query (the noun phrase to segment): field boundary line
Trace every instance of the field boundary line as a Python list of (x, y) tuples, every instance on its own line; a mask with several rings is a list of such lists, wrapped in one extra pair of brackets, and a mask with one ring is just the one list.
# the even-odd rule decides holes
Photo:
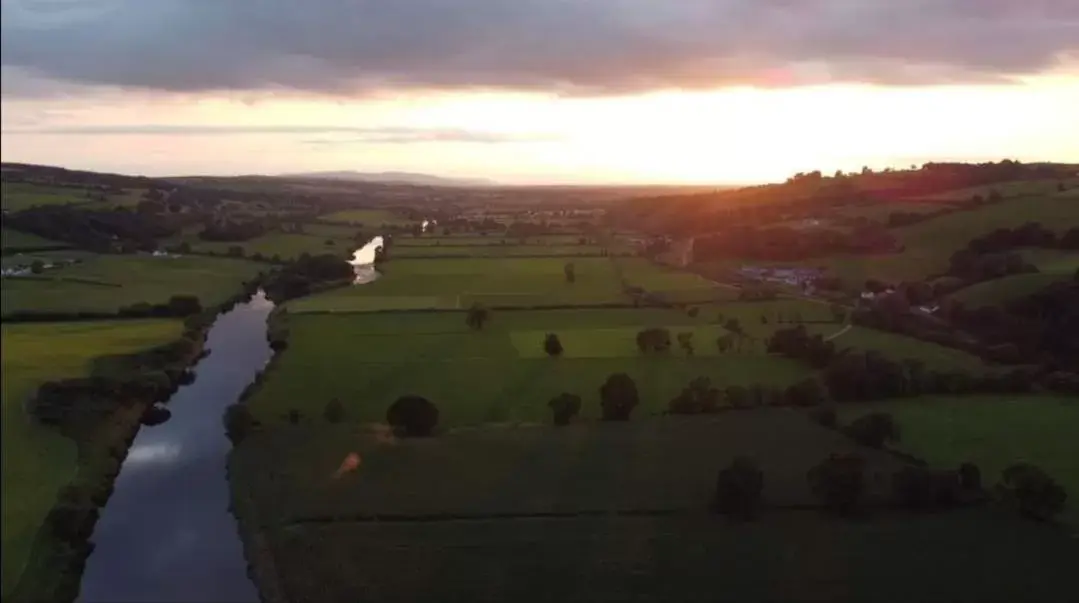
[(831, 341), (840, 337), (850, 331), (854, 325), (852, 324), (847, 324), (844, 328), (837, 332), (830, 335), (823, 340), (825, 341)]

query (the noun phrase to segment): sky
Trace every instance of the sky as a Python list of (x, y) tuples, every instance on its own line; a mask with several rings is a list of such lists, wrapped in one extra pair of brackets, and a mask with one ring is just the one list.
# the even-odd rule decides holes
[(1079, 3), (1075, 0), (272, 0), (0, 0), (0, 76), (2, 103), (0, 154), (3, 160), (145, 175), (272, 174), (329, 170), (406, 171), (461, 177), (483, 177), (506, 183), (751, 183), (781, 180), (798, 171), (899, 167), (931, 161), (1079, 161)]

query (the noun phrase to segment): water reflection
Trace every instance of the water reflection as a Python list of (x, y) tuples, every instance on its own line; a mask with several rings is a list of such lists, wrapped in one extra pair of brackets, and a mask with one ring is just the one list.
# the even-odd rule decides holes
[(261, 293), (218, 317), (208, 334), (207, 347), (213, 352), (193, 367), (198, 379), (176, 391), (168, 403), (173, 418), (157, 427), (140, 429), (116, 481), (114, 493), (105, 507), (92, 537), (95, 546), (82, 576), (80, 602), (255, 602), (259, 598), (249, 578), (235, 521), (228, 509), (230, 503), (225, 464), (231, 444), (225, 436), (221, 418), (224, 408), (238, 399), (241, 392), (273, 354), (266, 340), (266, 319), (274, 305)]
[(384, 241), (382, 236), (375, 236), (366, 244), (353, 252), (353, 258), (350, 262), (352, 265), (355, 273), (354, 284), (364, 284), (369, 283), (377, 279), (380, 276), (375, 267), (375, 262), (377, 251), (383, 247)]

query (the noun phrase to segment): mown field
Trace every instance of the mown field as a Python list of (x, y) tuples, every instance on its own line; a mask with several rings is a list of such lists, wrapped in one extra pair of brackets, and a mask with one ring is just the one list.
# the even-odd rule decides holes
[(335, 290), (289, 303), (290, 310), (296, 312), (323, 311), (356, 312), (379, 310), (439, 308), (444, 309), (467, 308), (475, 302), (491, 306), (532, 306), (574, 304), (628, 303), (609, 258), (573, 258), (577, 282), (566, 283), (564, 271), (567, 260), (563, 258), (480, 258), (432, 260), (393, 260), (379, 269), (385, 274), (369, 285)]
[(79, 264), (67, 266), (30, 277), (6, 278), (0, 295), (4, 315), (19, 311), (59, 312), (94, 311), (99, 312), (114, 312), (123, 306), (144, 302), (153, 304), (167, 302), (172, 295), (184, 294), (197, 295), (205, 307), (220, 303), (239, 292), (242, 283), (255, 277), (265, 266), (249, 261), (188, 256), (163, 258), (146, 255), (99, 255), (89, 257)]
[[(606, 601), (825, 600), (912, 601), (930, 592), (953, 601), (1004, 600), (997, 597), (1066, 602), (1071, 592), (1070, 562), (1079, 556), (1073, 541), (1057, 531), (986, 510), (917, 517), (882, 516), (854, 522), (829, 520), (811, 511), (768, 510), (759, 522), (731, 523), (706, 513), (716, 471), (736, 455), (754, 456), (765, 474), (765, 498), (771, 506), (812, 504), (804, 475), (818, 459), (853, 447), (837, 433), (818, 428), (795, 410), (767, 409), (706, 418), (670, 418), (552, 428), (486, 428), (459, 430), (428, 440), (396, 440), (346, 427), (286, 427), (247, 440), (230, 457), (234, 493), (244, 520), (264, 527), (288, 600), (479, 601), (600, 600)], [(872, 472), (886, 475), (900, 467), (893, 457), (864, 450)], [(357, 472), (334, 478), (333, 472), (348, 453), (358, 453), (363, 460)]]
[(419, 257), (524, 257), (551, 256), (567, 256), (571, 262), (573, 256), (599, 256), (608, 250), (603, 247), (592, 245), (473, 245), (418, 245), (408, 246), (395, 244), (392, 249), (392, 257), (404, 259)]
[(10, 211), (19, 211), (33, 206), (63, 204), (82, 203), (89, 201), (83, 188), (65, 187), (16, 182), (2, 182), (0, 186), (0, 197), (3, 209)]
[[(464, 312), (401, 314), (291, 314), (289, 320), (290, 343), (251, 402), (251, 410), (266, 421), (279, 421), (291, 407), (316, 416), (330, 399), (337, 397), (344, 403), (351, 421), (382, 422), (386, 408), (398, 397), (409, 392), (429, 397), (441, 407), (447, 426), (509, 421), (548, 422), (547, 400), (564, 391), (580, 394), (584, 400), (583, 417), (598, 417), (598, 388), (610, 373), (625, 371), (637, 381), (642, 396), (641, 414), (664, 411), (670, 399), (695, 377), (708, 375), (717, 385), (788, 384), (807, 376), (809, 371), (793, 361), (764, 355), (761, 341), (719, 358), (714, 340), (721, 328), (673, 311), (619, 309), (611, 310), (521, 311), (495, 312), (490, 323), (479, 333), (466, 328)], [(677, 349), (661, 357), (642, 357), (635, 347), (636, 332), (647, 326), (666, 326), (674, 332), (693, 331), (697, 352), (694, 358)], [(542, 351), (543, 336), (552, 331), (565, 340), (563, 358), (547, 358)]]
[(1022, 252), (1025, 260), (1039, 268), (1039, 273), (1019, 274), (974, 284), (955, 293), (952, 297), (972, 307), (1003, 305), (1015, 299), (1033, 294), (1055, 283), (1072, 279), (1079, 268), (1079, 253), (1048, 249), (1029, 249)]
[(976, 463), (981, 468), (984, 480), (994, 484), (1003, 469), (1016, 462), (1027, 461), (1040, 466), (1061, 483), (1069, 493), (1069, 504), (1065, 519), (1074, 524), (1079, 524), (1079, 441), (1079, 401), (1063, 397), (1011, 396), (970, 396), (966, 397), (932, 397), (875, 405), (871, 408), (842, 407), (844, 419), (852, 419), (866, 412), (881, 410), (891, 413), (898, 422), (902, 433), (901, 448), (934, 464), (951, 467), (967, 461)]
[[(832, 339), (838, 348), (849, 348), (862, 351), (877, 351), (894, 360), (900, 361), (909, 359), (922, 361), (925, 367), (931, 370), (952, 371), (962, 371), (972, 373), (984, 372), (993, 368), (978, 357), (964, 351), (901, 335), (864, 327), (853, 327)], [(836, 329), (830, 325), (812, 325), (809, 329), (811, 333), (818, 333), (826, 337)]]
[(181, 329), (180, 321), (136, 321), (48, 324), (6, 324), (2, 326), (2, 471), (2, 583), (5, 598), (17, 582), (36, 532), (53, 504), (58, 490), (74, 477), (77, 461), (75, 444), (52, 429), (35, 425), (23, 411), (23, 405), (34, 393), (38, 385), (52, 379), (86, 375), (93, 359), (100, 356), (131, 353), (170, 341), (179, 336)]

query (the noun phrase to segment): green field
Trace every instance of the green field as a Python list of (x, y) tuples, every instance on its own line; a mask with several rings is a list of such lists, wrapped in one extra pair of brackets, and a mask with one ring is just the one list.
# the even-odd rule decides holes
[(519, 245), (542, 246), (567, 246), (580, 245), (581, 239), (585, 239), (587, 244), (595, 244), (594, 239), (585, 236), (569, 235), (551, 235), (524, 237), (507, 237), (501, 234), (493, 234), (489, 236), (477, 236), (473, 234), (461, 235), (438, 236), (428, 235), (417, 237), (406, 235), (399, 235), (394, 237), (394, 248), (410, 247), (451, 246), (455, 247), (466, 246), (510, 246)]
[(932, 463), (943, 466), (954, 466), (969, 461), (979, 465), (985, 482), (995, 483), (1003, 469), (1016, 462), (1027, 461), (1040, 466), (1061, 483), (1068, 492), (1069, 509), (1065, 518), (1073, 524), (1079, 522), (1079, 455), (1079, 401), (1061, 397), (1008, 396), (970, 396), (961, 398), (933, 397), (875, 405), (871, 408), (842, 407), (845, 421), (871, 410), (889, 411), (897, 420), (902, 432), (901, 448)]
[(39, 236), (7, 228), (3, 228), (0, 232), (0, 245), (5, 253), (10, 249), (20, 249), (29, 250), (41, 248), (52, 248), (67, 247), (67, 244), (59, 241), (50, 240)]
[(469, 246), (447, 245), (419, 245), (411, 246), (399, 245), (395, 243), (390, 254), (395, 259), (405, 259), (419, 257), (437, 257), (441, 256), (454, 257), (506, 257), (535, 256), (566, 256), (568, 261), (573, 261), (571, 256), (600, 256), (607, 248), (591, 245), (473, 245)]
[[(978, 357), (964, 351), (901, 335), (864, 327), (853, 327), (832, 340), (838, 348), (850, 348), (863, 351), (873, 350), (878, 351), (893, 360), (900, 361), (908, 359), (921, 360), (929, 370), (952, 371), (964, 371), (974, 373), (984, 372), (992, 368)], [(813, 325), (810, 329), (811, 334), (816, 332), (826, 336), (836, 330), (830, 325)]]
[[(264, 528), (288, 600), (464, 601), (600, 600), (604, 601), (841, 600), (917, 601), (929, 592), (952, 601), (979, 601), (1000, 597), (1066, 602), (1072, 580), (1071, 559), (1079, 560), (1073, 540), (1055, 530), (984, 510), (918, 517), (885, 516), (854, 522), (829, 520), (813, 512), (769, 510), (757, 523), (732, 523), (706, 514), (716, 471), (736, 455), (754, 456), (765, 474), (765, 500), (772, 505), (812, 504), (804, 474), (821, 457), (853, 447), (842, 435), (815, 426), (794, 410), (770, 409), (712, 417), (635, 420), (623, 425), (587, 424), (562, 428), (487, 428), (460, 430), (427, 440), (394, 440), (344, 426), (286, 427), (245, 441), (229, 460), (241, 520)], [(893, 458), (866, 450), (872, 472), (887, 475), (899, 467)], [(334, 479), (333, 472), (348, 453), (359, 453), (363, 461), (357, 472)]]
[(962, 289), (951, 297), (971, 307), (990, 306), (1001, 306), (1021, 297), (1029, 296), (1057, 282), (1070, 280), (1070, 275), (1057, 273), (1031, 273), (1014, 275), (982, 282)]
[(43, 205), (57, 205), (77, 203), (84, 203), (90, 200), (87, 196), (84, 188), (65, 187), (6, 181), (0, 184), (0, 198), (2, 198), (2, 209), (10, 211), (20, 211), (31, 207)]
[[(245, 256), (251, 256), (258, 253), (269, 259), (275, 255), (284, 260), (294, 259), (305, 253), (312, 255), (329, 254), (344, 256), (348, 255), (359, 246), (352, 238), (334, 238), (309, 234), (299, 234), (274, 232), (251, 240), (240, 242), (218, 242), (202, 241), (196, 237), (187, 239), (193, 250), (203, 253), (211, 252), (215, 254), (224, 255), (228, 253), (230, 248), (236, 246), (243, 248)], [(328, 239), (333, 244), (327, 244)]]
[(5, 324), (2, 328), (2, 459), (2, 590), (6, 598), (22, 571), (30, 546), (45, 516), (54, 504), (57, 490), (75, 476), (77, 457), (75, 444), (54, 430), (34, 424), (23, 412), (23, 405), (44, 381), (86, 375), (94, 358), (105, 355), (130, 353), (170, 341), (179, 336), (182, 327), (179, 321), (160, 320), (49, 324)]
[[(714, 335), (721, 330), (671, 310), (619, 310), (515, 311), (496, 312), (485, 330), (476, 333), (466, 328), (463, 312), (405, 314), (289, 315), (290, 343), (251, 402), (251, 408), (262, 420), (277, 421), (292, 407), (316, 416), (331, 398), (340, 398), (352, 420), (363, 422), (382, 421), (387, 407), (398, 397), (409, 392), (426, 396), (441, 405), (444, 423), (452, 425), (513, 421), (547, 422), (547, 400), (564, 391), (576, 392), (584, 399), (583, 417), (598, 416), (598, 388), (610, 373), (625, 371), (635, 379), (641, 392), (643, 414), (665, 410), (669, 401), (694, 377), (708, 376), (719, 386), (765, 384), (778, 387), (806, 377), (810, 372), (794, 361), (764, 355), (762, 342), (717, 359)], [(646, 326), (667, 326), (675, 333), (685, 330), (696, 332), (698, 353), (690, 359), (679, 349), (660, 357), (642, 357), (634, 346), (635, 332)], [(545, 358), (540, 348), (546, 331), (564, 335), (565, 358)]]
[(82, 263), (44, 272), (33, 278), (6, 278), (1, 293), (4, 314), (20, 311), (65, 312), (87, 311), (114, 312), (121, 307), (141, 302), (164, 303), (173, 295), (182, 294), (197, 295), (205, 307), (218, 304), (240, 292), (241, 284), (255, 277), (265, 266), (242, 260), (223, 259), (188, 256), (163, 258), (144, 255), (101, 255), (90, 257)]
[(297, 312), (322, 311), (357, 312), (392, 309), (465, 308), (476, 302), (492, 306), (536, 306), (570, 304), (630, 303), (623, 294), (610, 260), (606, 258), (574, 258), (576, 282), (567, 284), (564, 273), (566, 258), (471, 258), (467, 259), (395, 260), (380, 268), (385, 275), (371, 284), (331, 291), (289, 303), (290, 310)]
[(1058, 184), (1062, 182), (1068, 187), (1073, 187), (1079, 185), (1079, 179), (1072, 178), (1061, 180), (1054, 179), (1032, 180), (1020, 180), (955, 190), (922, 197), (927, 200), (946, 201), (967, 201), (977, 194), (987, 199), (993, 190), (997, 191), (1004, 199), (1029, 196), (1052, 195), (1058, 192)]

